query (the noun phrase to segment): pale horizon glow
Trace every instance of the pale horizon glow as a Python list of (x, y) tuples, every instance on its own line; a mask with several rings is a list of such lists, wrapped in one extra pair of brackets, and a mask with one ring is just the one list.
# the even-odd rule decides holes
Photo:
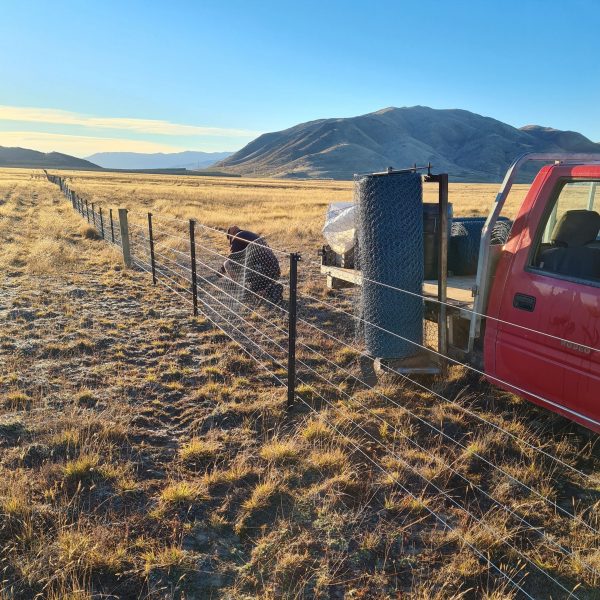
[(33, 131), (10, 131), (8, 132), (0, 132), (0, 146), (25, 148), (42, 152), (59, 152), (82, 158), (101, 152), (174, 153), (191, 149), (188, 148), (142, 140), (61, 134)]
[(176, 123), (165, 120), (97, 116), (53, 108), (0, 105), (0, 146), (15, 146), (45, 152), (55, 151), (80, 157), (84, 157), (101, 152), (137, 152), (150, 153), (163, 152), (168, 153), (195, 150), (208, 152), (237, 150), (262, 133), (247, 129), (225, 128)]

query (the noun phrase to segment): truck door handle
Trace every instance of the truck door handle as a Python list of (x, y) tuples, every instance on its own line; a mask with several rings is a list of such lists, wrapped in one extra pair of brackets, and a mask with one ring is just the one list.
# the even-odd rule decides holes
[(523, 310), (530, 312), (534, 311), (536, 303), (536, 297), (520, 293), (516, 293), (513, 299), (513, 307), (518, 309)]

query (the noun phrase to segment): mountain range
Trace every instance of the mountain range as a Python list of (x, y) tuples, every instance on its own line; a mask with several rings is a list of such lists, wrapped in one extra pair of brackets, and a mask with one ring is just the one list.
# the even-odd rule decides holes
[(87, 157), (85, 159), (107, 169), (133, 170), (148, 169), (186, 169), (191, 170), (207, 168), (231, 155), (231, 152), (214, 152), (185, 151), (176, 153), (146, 153), (124, 152), (107, 152), (97, 153)]
[(82, 159), (55, 152), (45, 153), (19, 148), (0, 147), (0, 167), (58, 168), (92, 170), (100, 169), (161, 171), (176, 170), (182, 174), (208, 174), (207, 168), (232, 175), (260, 176), (294, 178), (319, 178), (350, 179), (356, 173), (383, 171), (389, 167), (402, 168), (431, 163), (435, 172), (448, 172), (452, 181), (475, 182), (495, 182), (501, 180), (510, 163), (518, 156), (526, 152), (572, 153), (579, 152), (600, 154), (600, 146), (579, 133), (532, 125), (517, 128), (492, 118), (459, 109), (434, 109), (422, 106), (389, 108), (356, 117), (322, 119), (300, 124), (281, 131), (263, 134), (235, 153), (212, 153), (188, 151), (169, 154), (150, 154), (123, 152), (102, 152)]
[(99, 170), (99, 166), (88, 161), (65, 154), (56, 152), (44, 153), (33, 150), (16, 147), (6, 147), (0, 146), (0, 167), (42, 168), (72, 169), (79, 170)]
[(263, 134), (229, 157), (215, 165), (216, 168), (242, 175), (255, 175), (280, 177), (349, 179), (356, 173), (380, 171), (390, 166), (399, 168), (432, 163), (436, 172), (448, 172), (453, 181), (495, 182), (501, 180), (507, 168), (516, 157), (526, 152), (589, 152), (600, 153), (600, 146), (579, 133), (531, 125), (519, 129), (495, 119), (459, 109), (434, 109), (422, 106), (399, 108), (390, 107), (358, 117), (321, 119), (300, 124), (282, 131)]

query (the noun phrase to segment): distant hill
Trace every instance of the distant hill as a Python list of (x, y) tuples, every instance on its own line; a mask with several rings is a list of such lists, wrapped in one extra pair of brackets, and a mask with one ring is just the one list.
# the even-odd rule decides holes
[(231, 155), (231, 152), (211, 152), (186, 151), (177, 153), (146, 153), (124, 152), (105, 152), (93, 154), (85, 159), (108, 169), (133, 169), (137, 170), (160, 169), (186, 169), (190, 170), (207, 168)]
[(494, 119), (459, 109), (439, 110), (421, 106), (400, 108), (388, 108), (358, 117), (323, 119), (300, 124), (282, 131), (264, 134), (215, 166), (237, 174), (288, 177), (314, 177), (348, 179), (355, 173), (379, 171), (390, 166), (397, 168), (433, 163), (436, 172), (448, 172), (452, 180), (490, 182), (501, 180), (510, 162), (520, 154), (531, 151), (548, 152), (600, 152), (600, 146), (578, 133), (531, 125), (519, 129)]
[(82, 170), (100, 170), (99, 166), (86, 160), (74, 157), (69, 155), (56, 152), (44, 153), (32, 150), (16, 147), (6, 147), (0, 146), (0, 167), (42, 168), (52, 168)]

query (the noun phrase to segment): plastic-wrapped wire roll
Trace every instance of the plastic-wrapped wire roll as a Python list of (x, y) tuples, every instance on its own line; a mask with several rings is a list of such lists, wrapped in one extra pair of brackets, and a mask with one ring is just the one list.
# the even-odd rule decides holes
[[(449, 240), (448, 269), (453, 275), (476, 275), (482, 230), (486, 220), (484, 217), (458, 217), (453, 219), (450, 241)], [(500, 217), (493, 229), (491, 244), (505, 243), (513, 223), (506, 217)]]
[(375, 357), (387, 359), (403, 358), (414, 354), (419, 347), (382, 330), (391, 332), (422, 345), (423, 336), (423, 303), (419, 297), (398, 292), (380, 283), (421, 294), (424, 270), (422, 181), (420, 175), (410, 172), (399, 172), (386, 174), (361, 176), (354, 182), (357, 206), (357, 228), (361, 270), (364, 277), (361, 292), (360, 310), (365, 321), (363, 328), (367, 353)]

